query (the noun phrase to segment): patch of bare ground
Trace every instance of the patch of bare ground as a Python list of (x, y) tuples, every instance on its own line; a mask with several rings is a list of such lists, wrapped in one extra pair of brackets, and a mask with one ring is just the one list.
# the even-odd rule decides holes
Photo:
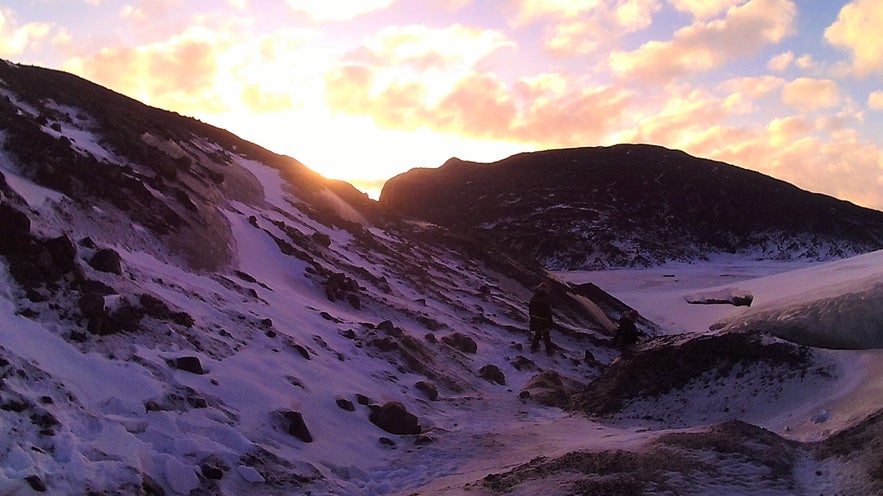
[(785, 369), (790, 373), (803, 373), (813, 365), (811, 352), (806, 348), (770, 338), (759, 333), (728, 333), (715, 335), (685, 336), (671, 336), (656, 338), (614, 362), (596, 379), (573, 397), (572, 409), (598, 418), (617, 413), (630, 401), (641, 398), (658, 396), (684, 387), (707, 372), (719, 377), (729, 375), (739, 364), (751, 366), (762, 363)]
[(652, 494), (706, 494), (711, 487), (719, 494), (737, 494), (743, 491), (754, 494), (798, 494), (798, 483), (793, 475), (795, 464), (805, 452), (799, 443), (786, 440), (766, 430), (743, 422), (735, 421), (717, 425), (706, 431), (665, 434), (642, 452), (616, 450), (599, 452), (573, 452), (554, 459), (538, 458), (505, 473), (488, 475), (483, 481), (484, 487), (498, 494), (527, 494), (524, 490), (539, 483), (544, 494), (593, 496), (608, 495), (632, 496)]

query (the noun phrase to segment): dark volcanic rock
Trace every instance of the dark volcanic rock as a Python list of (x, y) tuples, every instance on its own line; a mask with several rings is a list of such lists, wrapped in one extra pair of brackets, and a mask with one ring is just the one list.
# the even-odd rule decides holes
[(408, 411), (401, 402), (388, 402), (381, 406), (372, 406), (372, 410), (369, 417), (370, 421), (385, 431), (397, 435), (407, 435), (420, 434), (422, 431), (416, 416)]
[(553, 269), (575, 269), (608, 266), (650, 266), (670, 260), (699, 260), (711, 253), (745, 253), (770, 258), (820, 260), (840, 258), (883, 248), (883, 213), (803, 190), (792, 185), (746, 169), (651, 145), (620, 145), (603, 148), (580, 148), (520, 154), (488, 165), (451, 159), (438, 169), (415, 169), (388, 180), (383, 189), (379, 202), (406, 215), (428, 220), (464, 233), (476, 232), (516, 253), (539, 261)]
[(768, 336), (757, 333), (732, 332), (718, 335), (674, 336), (659, 338), (639, 347), (636, 353), (619, 359), (606, 368), (602, 374), (573, 396), (571, 407), (593, 416), (601, 417), (617, 413), (632, 400), (659, 396), (681, 388), (708, 373), (718, 377), (726, 375), (741, 365), (736, 374), (764, 363), (770, 367), (796, 374), (803, 374), (813, 364), (810, 349), (782, 341), (776, 341)]

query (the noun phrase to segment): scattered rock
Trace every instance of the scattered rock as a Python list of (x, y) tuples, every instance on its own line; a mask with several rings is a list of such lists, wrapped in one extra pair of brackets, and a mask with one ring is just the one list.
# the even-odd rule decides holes
[(560, 373), (554, 370), (546, 370), (529, 380), (524, 389), (519, 396), (523, 399), (532, 399), (542, 405), (561, 408), (569, 404), (571, 396), (582, 388), (582, 384), (574, 380), (561, 375)]
[(399, 402), (388, 402), (381, 406), (372, 405), (369, 420), (383, 430), (392, 434), (401, 435), (411, 435), (420, 434), (422, 430), (415, 415), (407, 411), (403, 404)]
[(338, 398), (336, 401), (337, 406), (342, 409), (350, 412), (355, 411), (355, 407), (353, 403), (346, 399), (342, 398)]
[(175, 363), (175, 368), (196, 374), (201, 375), (205, 374), (204, 370), (199, 359), (199, 358), (192, 356), (178, 357)]
[(442, 342), (463, 352), (473, 354), (477, 353), (478, 347), (476, 342), (470, 337), (457, 332), (441, 338)]
[(435, 385), (430, 382), (424, 381), (420, 381), (415, 384), (415, 387), (425, 395), (426, 397), (432, 401), (437, 400), (439, 395), (438, 391)]
[(45, 242), (45, 246), (50, 254), (55, 265), (64, 273), (71, 271), (75, 265), (75, 260), (77, 252), (77, 248), (73, 241), (66, 235), (62, 235), (55, 238), (51, 238)]
[(302, 415), (300, 412), (292, 411), (287, 411), (282, 413), (283, 418), (288, 422), (287, 429), (288, 434), (306, 443), (310, 443), (314, 440), (306, 425)]
[(31, 224), (30, 220), (26, 214), (6, 204), (0, 204), (0, 232), (3, 232), (3, 236), (0, 236), (0, 254), (7, 254), (17, 252), (26, 248), (30, 241), (30, 230)]
[(505, 376), (501, 369), (495, 365), (491, 364), (482, 367), (479, 371), (479, 376), (489, 382), (494, 383), (501, 385), (505, 385), (506, 381)]
[(33, 475), (25, 477), (25, 480), (34, 491), (39, 492), (46, 492), (47, 488), (45, 484), (39, 476)]
[(222, 469), (216, 466), (207, 464), (203, 464), (200, 468), (202, 473), (205, 478), (212, 480), (218, 480), (222, 479), (224, 473)]
[(308, 360), (311, 360), (310, 355), (308, 350), (303, 346), (298, 344), (291, 345), (294, 349), (296, 351), (304, 358)]
[(122, 264), (120, 255), (115, 250), (106, 248), (98, 250), (88, 262), (90, 266), (99, 271), (103, 272), (112, 273), (118, 275), (122, 275)]

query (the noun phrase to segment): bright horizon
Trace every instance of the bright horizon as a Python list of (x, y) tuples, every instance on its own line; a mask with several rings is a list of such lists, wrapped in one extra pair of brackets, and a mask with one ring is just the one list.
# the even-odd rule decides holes
[(414, 167), (438, 167), (451, 156), (486, 163), (526, 151), (647, 142), (755, 170), (808, 189), (883, 211), (883, 3), (872, 0), (817, 2), (782, 0), (508, 0), (425, 0), (149, 1), (87, 0), (49, 3), (13, 0), (0, 7), (0, 58), (68, 71), (151, 105), (201, 119), (281, 154), (292, 156), (326, 177), (345, 180), (376, 197), (384, 180)]

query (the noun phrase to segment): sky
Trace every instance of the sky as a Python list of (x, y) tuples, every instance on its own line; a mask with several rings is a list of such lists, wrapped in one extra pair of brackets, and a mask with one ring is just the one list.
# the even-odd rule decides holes
[(0, 59), (68, 71), (146, 103), (177, 112), (229, 130), (272, 151), (294, 157), (327, 177), (346, 180), (376, 198), (384, 180), (414, 167), (437, 167), (450, 157), (489, 163), (523, 151), (647, 142), (756, 170), (805, 188), (883, 211), (883, 29), (883, 3), (878, 0), (497, 0), (152, 0), (11, 0), (0, 5)]

